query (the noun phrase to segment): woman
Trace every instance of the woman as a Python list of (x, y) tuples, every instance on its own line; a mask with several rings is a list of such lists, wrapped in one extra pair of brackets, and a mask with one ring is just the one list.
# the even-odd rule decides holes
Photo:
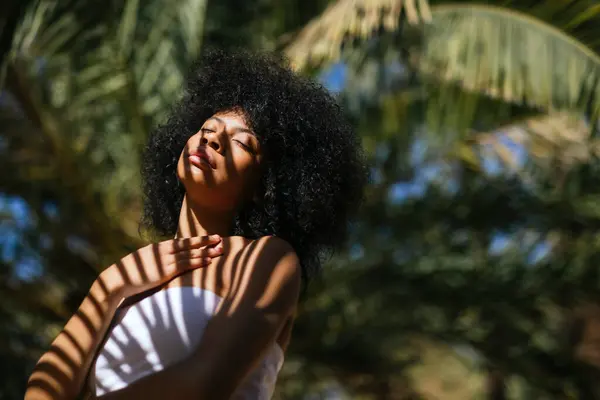
[(215, 52), (206, 55), (188, 83), (187, 90), (169, 120), (152, 135), (146, 149), (143, 171), (145, 195), (144, 225), (170, 240), (144, 247), (107, 268), (94, 283), (86, 299), (38, 363), (30, 379), (26, 398), (73, 399), (88, 386), (97, 397), (108, 399), (230, 399), (269, 399), (289, 341), (299, 291), (320, 268), (320, 259), (344, 242), (348, 220), (361, 200), (366, 174), (359, 142), (331, 95), (317, 83), (295, 75), (272, 55)]

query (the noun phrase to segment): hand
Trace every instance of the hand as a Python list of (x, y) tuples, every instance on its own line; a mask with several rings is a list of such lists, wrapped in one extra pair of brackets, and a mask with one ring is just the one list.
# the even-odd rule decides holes
[(220, 256), (223, 251), (220, 236), (216, 235), (168, 240), (156, 244), (150, 244), (126, 256), (102, 272), (98, 280), (101, 285), (105, 287), (107, 292), (122, 299), (138, 294), (167, 282), (174, 277), (186, 271), (207, 266), (212, 262), (212, 258)]

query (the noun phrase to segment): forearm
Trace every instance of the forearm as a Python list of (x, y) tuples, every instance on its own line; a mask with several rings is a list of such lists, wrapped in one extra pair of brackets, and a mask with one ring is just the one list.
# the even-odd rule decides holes
[(36, 365), (28, 382), (25, 399), (74, 399), (79, 395), (84, 385), (86, 377), (94, 356), (107, 330), (120, 302), (118, 291), (105, 285), (101, 276), (92, 286), (88, 294), (77, 311), (67, 323), (62, 331), (53, 342), (49, 351), (45, 352)]

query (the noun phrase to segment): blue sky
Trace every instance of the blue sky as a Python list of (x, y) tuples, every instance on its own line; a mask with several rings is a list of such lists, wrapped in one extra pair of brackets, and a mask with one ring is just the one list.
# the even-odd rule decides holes
[(324, 70), (319, 77), (319, 79), (326, 88), (334, 93), (338, 93), (342, 91), (345, 85), (347, 77), (347, 70), (345, 64), (340, 62), (334, 64), (329, 68)]

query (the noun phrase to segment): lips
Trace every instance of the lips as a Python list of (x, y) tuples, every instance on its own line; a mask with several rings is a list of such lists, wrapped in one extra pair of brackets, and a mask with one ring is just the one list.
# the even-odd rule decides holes
[(214, 160), (204, 148), (200, 148), (195, 150), (190, 151), (189, 156), (190, 163), (191, 163), (198, 167), (203, 169), (203, 167), (208, 166), (212, 169), (215, 169), (216, 167)]

